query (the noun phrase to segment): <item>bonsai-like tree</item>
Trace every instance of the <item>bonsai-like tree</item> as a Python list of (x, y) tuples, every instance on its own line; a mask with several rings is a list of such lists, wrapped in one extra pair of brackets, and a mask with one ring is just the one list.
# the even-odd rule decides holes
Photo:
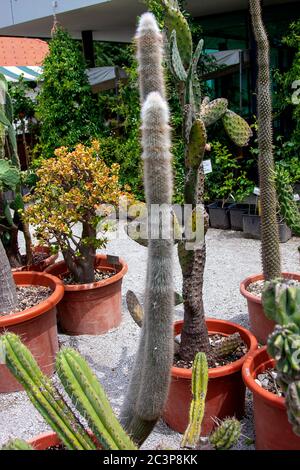
[[(103, 225), (101, 237), (97, 239), (97, 229), (98, 225), (108, 213), (108, 209), (105, 205), (118, 205), (121, 196), (131, 197), (126, 191), (122, 191), (119, 182), (119, 165), (113, 164), (110, 169), (99, 156), (99, 142), (94, 140), (90, 147), (78, 144), (73, 152), (69, 152), (66, 147), (61, 147), (55, 151), (56, 158), (45, 160), (37, 172), (38, 181), (33, 195), (28, 197), (28, 201), (34, 202), (25, 209), (24, 216), (26, 221), (35, 226), (37, 239), (55, 248), (60, 248), (69, 271), (72, 275), (75, 283), (89, 283), (95, 280), (94, 266), (96, 250), (105, 246), (106, 240), (104, 234), (108, 227)], [(74, 228), (77, 223), (82, 223), (82, 235), (76, 235)]]
[(62, 27), (56, 25), (49, 46), (50, 53), (45, 59), (43, 65), (43, 79), (41, 91), (38, 97), (37, 116), (41, 122), (40, 149), (42, 157), (52, 157), (55, 149), (61, 146), (73, 147), (78, 143), (86, 143), (97, 135), (100, 121), (97, 111), (97, 102), (94, 100), (85, 70), (86, 66), (82, 53), (78, 45)]

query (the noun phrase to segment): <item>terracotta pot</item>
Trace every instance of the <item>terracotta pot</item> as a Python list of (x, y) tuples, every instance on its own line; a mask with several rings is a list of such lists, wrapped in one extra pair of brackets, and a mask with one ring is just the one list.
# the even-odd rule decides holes
[(38, 263), (36, 264), (27, 265), (14, 268), (12, 268), (13, 273), (14, 272), (27, 271), (33, 271), (42, 272), (48, 267), (54, 264), (58, 257), (58, 253), (56, 254), (50, 254), (51, 252), (49, 247), (41, 246), (36, 246), (34, 247), (33, 248), (33, 253), (44, 253), (48, 256), (47, 257)]
[[(64, 294), (64, 287), (62, 282), (58, 279), (48, 274), (33, 272), (17, 272), (13, 274), (15, 282), (18, 286), (37, 285), (49, 287), (53, 292), (48, 298), (37, 305), (24, 311), (0, 317), (0, 333), (9, 331), (21, 336), (23, 343), (30, 349), (45, 374), (50, 375), (54, 372), (54, 364), (55, 356), (58, 350), (57, 326), (56, 317), (56, 306), (62, 298)], [(0, 393), (7, 393), (22, 390), (22, 386), (17, 382), (5, 365), (0, 365)]]
[[(247, 288), (251, 283), (264, 279), (263, 274), (259, 274), (250, 276), (243, 281), (240, 285), (240, 291), (243, 296), (247, 299), (250, 327), (251, 332), (255, 335), (260, 344), (266, 344), (269, 334), (273, 331), (275, 324), (273, 321), (268, 319), (264, 314), (261, 298), (256, 296), (248, 291)], [(294, 279), (300, 281), (300, 273), (291, 273), (285, 272), (281, 274), (286, 278)]]
[[(93, 283), (88, 284), (70, 285), (65, 285), (65, 294), (58, 306), (58, 311), (60, 326), (65, 333), (72, 335), (80, 335), (84, 334), (95, 335), (106, 333), (109, 330), (116, 327), (120, 324), (122, 318), (121, 313), (121, 307), (122, 303), (121, 292), (122, 280), (128, 269), (127, 264), (120, 258), (120, 264), (116, 267), (109, 263), (106, 255), (97, 255), (96, 260), (96, 266), (108, 271), (117, 270), (118, 273), (107, 279)], [(46, 271), (57, 276), (62, 276), (68, 272), (65, 262), (61, 261), (46, 269)]]
[(27, 443), (34, 447), (35, 450), (40, 450), (38, 451), (46, 450), (50, 447), (52, 447), (60, 445), (60, 441), (57, 435), (57, 434), (52, 431), (50, 431), (41, 434), (27, 441), (29, 442)]
[(246, 385), (253, 393), (255, 431), (256, 439), (256, 450), (300, 450), (300, 437), (295, 435), (289, 422), (288, 421), (286, 409), (283, 397), (279, 397), (272, 393), (264, 389), (255, 382), (257, 375), (274, 366), (275, 361), (270, 358), (265, 347), (256, 351), (245, 360), (242, 371), (243, 379)]
[[(248, 330), (234, 323), (210, 318), (206, 320), (209, 333), (213, 334), (217, 333), (226, 336), (238, 332), (249, 348), (249, 352), (245, 356), (234, 362), (225, 366), (210, 369), (205, 411), (202, 427), (202, 435), (208, 435), (212, 430), (215, 425), (213, 418), (216, 417), (222, 419), (229, 416), (235, 416), (239, 419), (244, 415), (245, 399), (245, 387), (242, 378), (241, 372), (242, 366), (245, 360), (257, 347), (257, 340)], [(186, 430), (189, 419), (188, 419), (190, 404), (192, 396), (191, 391), (191, 383), (192, 373), (191, 369), (185, 369), (176, 367), (172, 367), (171, 374), (171, 381), (168, 399), (164, 415), (164, 419), (171, 428), (176, 431), (182, 433)], [(174, 326), (175, 336), (181, 332), (183, 321), (177, 321)]]

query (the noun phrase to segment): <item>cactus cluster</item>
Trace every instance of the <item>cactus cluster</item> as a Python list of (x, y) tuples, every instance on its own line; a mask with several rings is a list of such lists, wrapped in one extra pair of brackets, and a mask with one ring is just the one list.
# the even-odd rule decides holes
[[(158, 234), (158, 238), (151, 237), (148, 241), (148, 256), (146, 286), (144, 304), (144, 319), (142, 325), (140, 342), (129, 386), (121, 412), (121, 421), (124, 427), (134, 438), (137, 443), (142, 443), (149, 434), (162, 413), (167, 399), (171, 368), (173, 359), (173, 335), (172, 320), (174, 303), (173, 272), (173, 241), (171, 228), (172, 176), (172, 169), (170, 149), (171, 145), (168, 106), (165, 100), (165, 91), (163, 67), (163, 38), (155, 19), (151, 13), (145, 13), (140, 20), (136, 36), (137, 53), (141, 102), (142, 108), (142, 139), (144, 171), (144, 183), (150, 234), (154, 230)], [(163, 218), (170, 221), (168, 237), (162, 237), (159, 214), (154, 217), (151, 211), (154, 204), (159, 204), (164, 210)]]
[[(5, 333), (0, 340), (0, 346), (5, 358), (5, 363), (15, 377), (23, 386), (30, 400), (46, 421), (57, 434), (64, 446), (70, 450), (93, 450), (100, 446), (104, 449), (127, 450), (136, 449), (136, 446), (119, 423), (100, 384), (86, 362), (76, 351), (69, 348), (60, 351), (56, 360), (56, 370), (68, 394), (77, 410), (86, 419), (98, 442), (95, 443), (76, 415), (49, 378), (42, 373), (31, 353), (22, 343), (18, 336), (12, 333)], [(21, 446), (20, 442), (16, 445)]]
[(234, 446), (238, 441), (240, 437), (241, 433), (241, 423), (237, 419), (233, 418), (228, 418), (220, 423), (215, 430), (209, 437), (209, 441), (213, 447), (217, 450), (227, 450)]
[(258, 116), (258, 136), (259, 158), (259, 177), (260, 193), (261, 215), (261, 238), (263, 273), (266, 280), (278, 279), (281, 275), (281, 262), (279, 244), (279, 234), (277, 220), (277, 200), (276, 189), (274, 179), (274, 162), (272, 132), (272, 106), (271, 89), (270, 66), (270, 48), (266, 30), (263, 23), (260, 0), (250, 0), (250, 10), (253, 30), (257, 46), (257, 59), (258, 67), (257, 90)]
[(276, 361), (276, 368), (278, 372), (278, 381), (285, 394), (285, 401), (289, 420), (293, 427), (294, 432), (300, 436), (300, 330), (300, 288), (292, 285), (293, 280), (279, 280), (267, 283), (262, 294), (262, 300), (264, 309), (268, 317), (277, 323), (276, 327), (268, 339), (268, 352)]

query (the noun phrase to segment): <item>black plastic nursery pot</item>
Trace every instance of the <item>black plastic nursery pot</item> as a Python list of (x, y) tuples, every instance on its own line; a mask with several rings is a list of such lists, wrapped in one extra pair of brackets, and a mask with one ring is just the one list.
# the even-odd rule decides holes
[[(257, 215), (244, 214), (243, 217), (243, 231), (244, 235), (248, 238), (261, 239), (261, 217)], [(283, 243), (287, 242), (292, 236), (292, 233), (289, 227), (284, 222), (279, 224), (279, 234), (280, 242)]]
[(219, 201), (208, 205), (208, 209), (209, 215), (210, 225), (212, 228), (221, 229), (230, 229), (230, 225), (229, 208), (232, 204), (226, 203), (223, 206), (221, 201)]
[(238, 204), (233, 204), (229, 206), (229, 210), (231, 229), (234, 230), (239, 231), (243, 231), (243, 219), (244, 215), (250, 214), (255, 212), (255, 205), (242, 203), (236, 203)]

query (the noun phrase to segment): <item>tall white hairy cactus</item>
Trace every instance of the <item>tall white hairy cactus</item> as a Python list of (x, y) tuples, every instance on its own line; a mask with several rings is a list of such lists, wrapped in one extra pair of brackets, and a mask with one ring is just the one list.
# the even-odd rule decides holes
[[(168, 106), (165, 100), (162, 60), (162, 37), (153, 14), (147, 13), (141, 17), (136, 37), (139, 66), (140, 90), (142, 109), (142, 138), (144, 170), (144, 182), (148, 213), (148, 254), (147, 273), (144, 305), (145, 311), (140, 342), (132, 375), (121, 415), (122, 423), (135, 442), (140, 443), (148, 436), (163, 411), (167, 397), (173, 356), (173, 330), (172, 326), (174, 293), (173, 282), (173, 241), (171, 235), (171, 215), (170, 210), (172, 198), (172, 170), (170, 149), (171, 145)], [(161, 205), (161, 220), (158, 212), (152, 210), (155, 204)], [(151, 232), (159, 233), (155, 240), (151, 238)], [(164, 221), (164, 230), (162, 231), (160, 220)]]

